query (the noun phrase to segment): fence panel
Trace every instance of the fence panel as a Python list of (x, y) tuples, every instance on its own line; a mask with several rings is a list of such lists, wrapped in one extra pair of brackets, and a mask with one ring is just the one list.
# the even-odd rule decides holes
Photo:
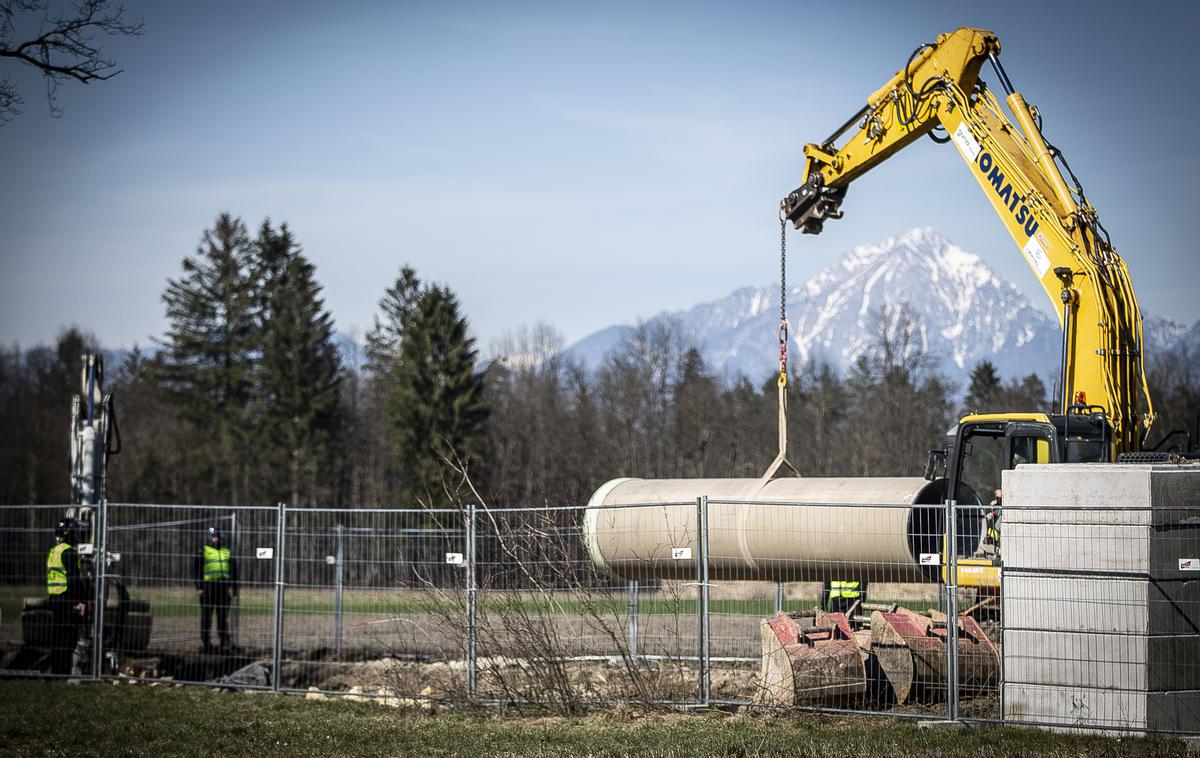
[[(949, 659), (945, 587), (941, 569), (945, 528), (944, 507), (862, 503), (713, 501), (709, 501), (709, 547), (712, 578), (711, 639), (716, 698), (735, 703), (756, 703), (793, 707), (944, 717), (949, 716), (948, 667)], [(979, 530), (959, 523), (969, 542)], [(991, 698), (998, 695), (998, 678), (989, 681)]]
[[(652, 583), (639, 588), (640, 615), (631, 616), (630, 578), (607, 574), (594, 564), (584, 539), (582, 507), (514, 509), (476, 509), (476, 527), (479, 696), (519, 703), (546, 702), (571, 709), (596, 701), (664, 701), (695, 700), (695, 673), (682, 671), (681, 657), (695, 654), (694, 615), (689, 618), (683, 634), (672, 634), (666, 616), (677, 621), (684, 608), (659, 598), (661, 587)], [(639, 624), (637, 649), (633, 646), (634, 621)]]
[(466, 621), (465, 616), (465, 517), (461, 510), (390, 510), (288, 509), (286, 527), (284, 625), (280, 683), (285, 688), (349, 691), (408, 698), (460, 696), (465, 690)]
[[(55, 526), (70, 506), (48, 505), (44, 506), (7, 506), (0, 508), (0, 641), (0, 669), (6, 675), (23, 675), (45, 671), (49, 675), (70, 676), (73, 656), (71, 652), (61, 653), (56, 666), (51, 670), (50, 650), (54, 645), (56, 626), (52, 609), (47, 603), (47, 561), (50, 549), (55, 543)], [(37, 618), (23, 631), (22, 615), (26, 609)], [(90, 671), (90, 662), (84, 666)]]
[[(147, 640), (130, 642), (120, 671), (105, 673), (151, 679), (160, 678), (191, 682), (207, 682), (219, 679), (256, 660), (270, 657), (274, 643), (276, 509), (263, 507), (111, 504), (106, 505), (107, 528), (106, 545), (111, 557), (105, 580), (111, 601), (119, 594), (128, 593), (130, 612), (152, 616)], [(203, 554), (209, 527), (222, 531), (222, 545), (231, 549), (231, 577), (221, 590), (205, 589)], [(261, 675), (242, 684), (265, 687), (270, 682)], [(207, 616), (207, 641), (200, 631)]]
[[(1200, 504), (1146, 508), (1107, 505), (905, 506), (867, 503), (748, 502), (700, 498), (693, 502), (513, 509), (392, 510), (113, 504), (88, 512), (79, 536), (83, 569), (101, 603), (90, 602), (80, 638), (101, 638), (58, 669), (61, 675), (120, 677), (374, 696), (398, 705), (457, 698), (574, 711), (599, 702), (750, 704), (1114, 730), (1200, 732)], [(46, 558), (67, 505), (0, 508), (0, 667), (7, 676), (50, 672), (53, 618), (46, 604)], [(208, 527), (220, 527), (237, 564), (237, 596), (230, 599), (225, 640), (216, 617), (204, 647), (196, 570)], [(95, 571), (100, 550), (108, 555), (102, 576)], [(965, 616), (952, 622), (955, 604)]]

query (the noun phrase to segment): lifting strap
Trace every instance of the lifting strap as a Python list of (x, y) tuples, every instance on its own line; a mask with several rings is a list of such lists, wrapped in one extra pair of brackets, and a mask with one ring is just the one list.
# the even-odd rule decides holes
[(800, 477), (800, 473), (787, 457), (787, 348), (789, 339), (786, 306), (787, 291), (786, 286), (786, 218), (780, 213), (780, 320), (778, 331), (779, 354), (778, 397), (778, 453), (759, 483), (760, 488), (772, 479), (781, 466), (786, 466), (795, 476)]

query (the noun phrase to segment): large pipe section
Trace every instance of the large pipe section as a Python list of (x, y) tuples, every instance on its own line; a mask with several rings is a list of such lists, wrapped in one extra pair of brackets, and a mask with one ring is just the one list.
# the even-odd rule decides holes
[[(919, 478), (782, 478), (763, 483), (756, 479), (649, 480), (628, 478), (611, 480), (594, 493), (583, 516), (584, 539), (594, 565), (611, 575), (631, 579), (696, 577), (698, 499), (708, 497), (707, 536), (710, 578), (725, 580), (813, 581), (851, 578), (895, 582), (938, 581), (940, 570), (937, 565), (921, 566), (921, 554), (941, 554), (945, 521), (941, 482), (931, 483)], [(960, 519), (960, 535), (978, 535), (978, 526)]]

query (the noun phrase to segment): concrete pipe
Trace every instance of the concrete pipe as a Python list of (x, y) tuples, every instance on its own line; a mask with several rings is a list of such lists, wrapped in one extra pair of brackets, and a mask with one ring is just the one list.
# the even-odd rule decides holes
[[(942, 553), (944, 526), (942, 483), (915, 478), (779, 478), (764, 485), (753, 479), (646, 480), (626, 478), (609, 481), (594, 493), (584, 514), (584, 540), (594, 564), (609, 574), (627, 579), (688, 578), (696, 576), (698, 497), (708, 496), (708, 558), (710, 578), (728, 580), (815, 581), (851, 577), (880, 582), (938, 581), (938, 566), (920, 566), (921, 553)], [(978, 517), (959, 514), (960, 551), (978, 541)]]

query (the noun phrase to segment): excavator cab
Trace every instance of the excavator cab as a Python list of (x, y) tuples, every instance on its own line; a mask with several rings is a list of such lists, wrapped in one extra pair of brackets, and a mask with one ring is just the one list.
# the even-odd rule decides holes
[(952, 431), (948, 450), (931, 450), (926, 464), (925, 479), (932, 481), (943, 478), (948, 480), (944, 491), (957, 493), (956, 501), (961, 505), (986, 505), (999, 496), (1001, 473), (1018, 465), (1066, 462), (1106, 462), (1110, 460), (1111, 429), (1101, 409), (1074, 406), (1064, 415), (1037, 413), (976, 414), (965, 416)]
[[(926, 465), (926, 479), (941, 483), (940, 492), (954, 492), (959, 512), (956, 544), (959, 587), (976, 587), (982, 595), (998, 594), (999, 589), (1001, 558), (1000, 541), (1000, 509), (1003, 499), (1001, 473), (1017, 466), (1064, 462), (1104, 462), (1110, 460), (1111, 428), (1101, 408), (1075, 405), (1065, 414), (1023, 413), (979, 414), (965, 416), (952, 431), (949, 450), (931, 450)], [(978, 516), (963, 512), (962, 506), (977, 508)]]

